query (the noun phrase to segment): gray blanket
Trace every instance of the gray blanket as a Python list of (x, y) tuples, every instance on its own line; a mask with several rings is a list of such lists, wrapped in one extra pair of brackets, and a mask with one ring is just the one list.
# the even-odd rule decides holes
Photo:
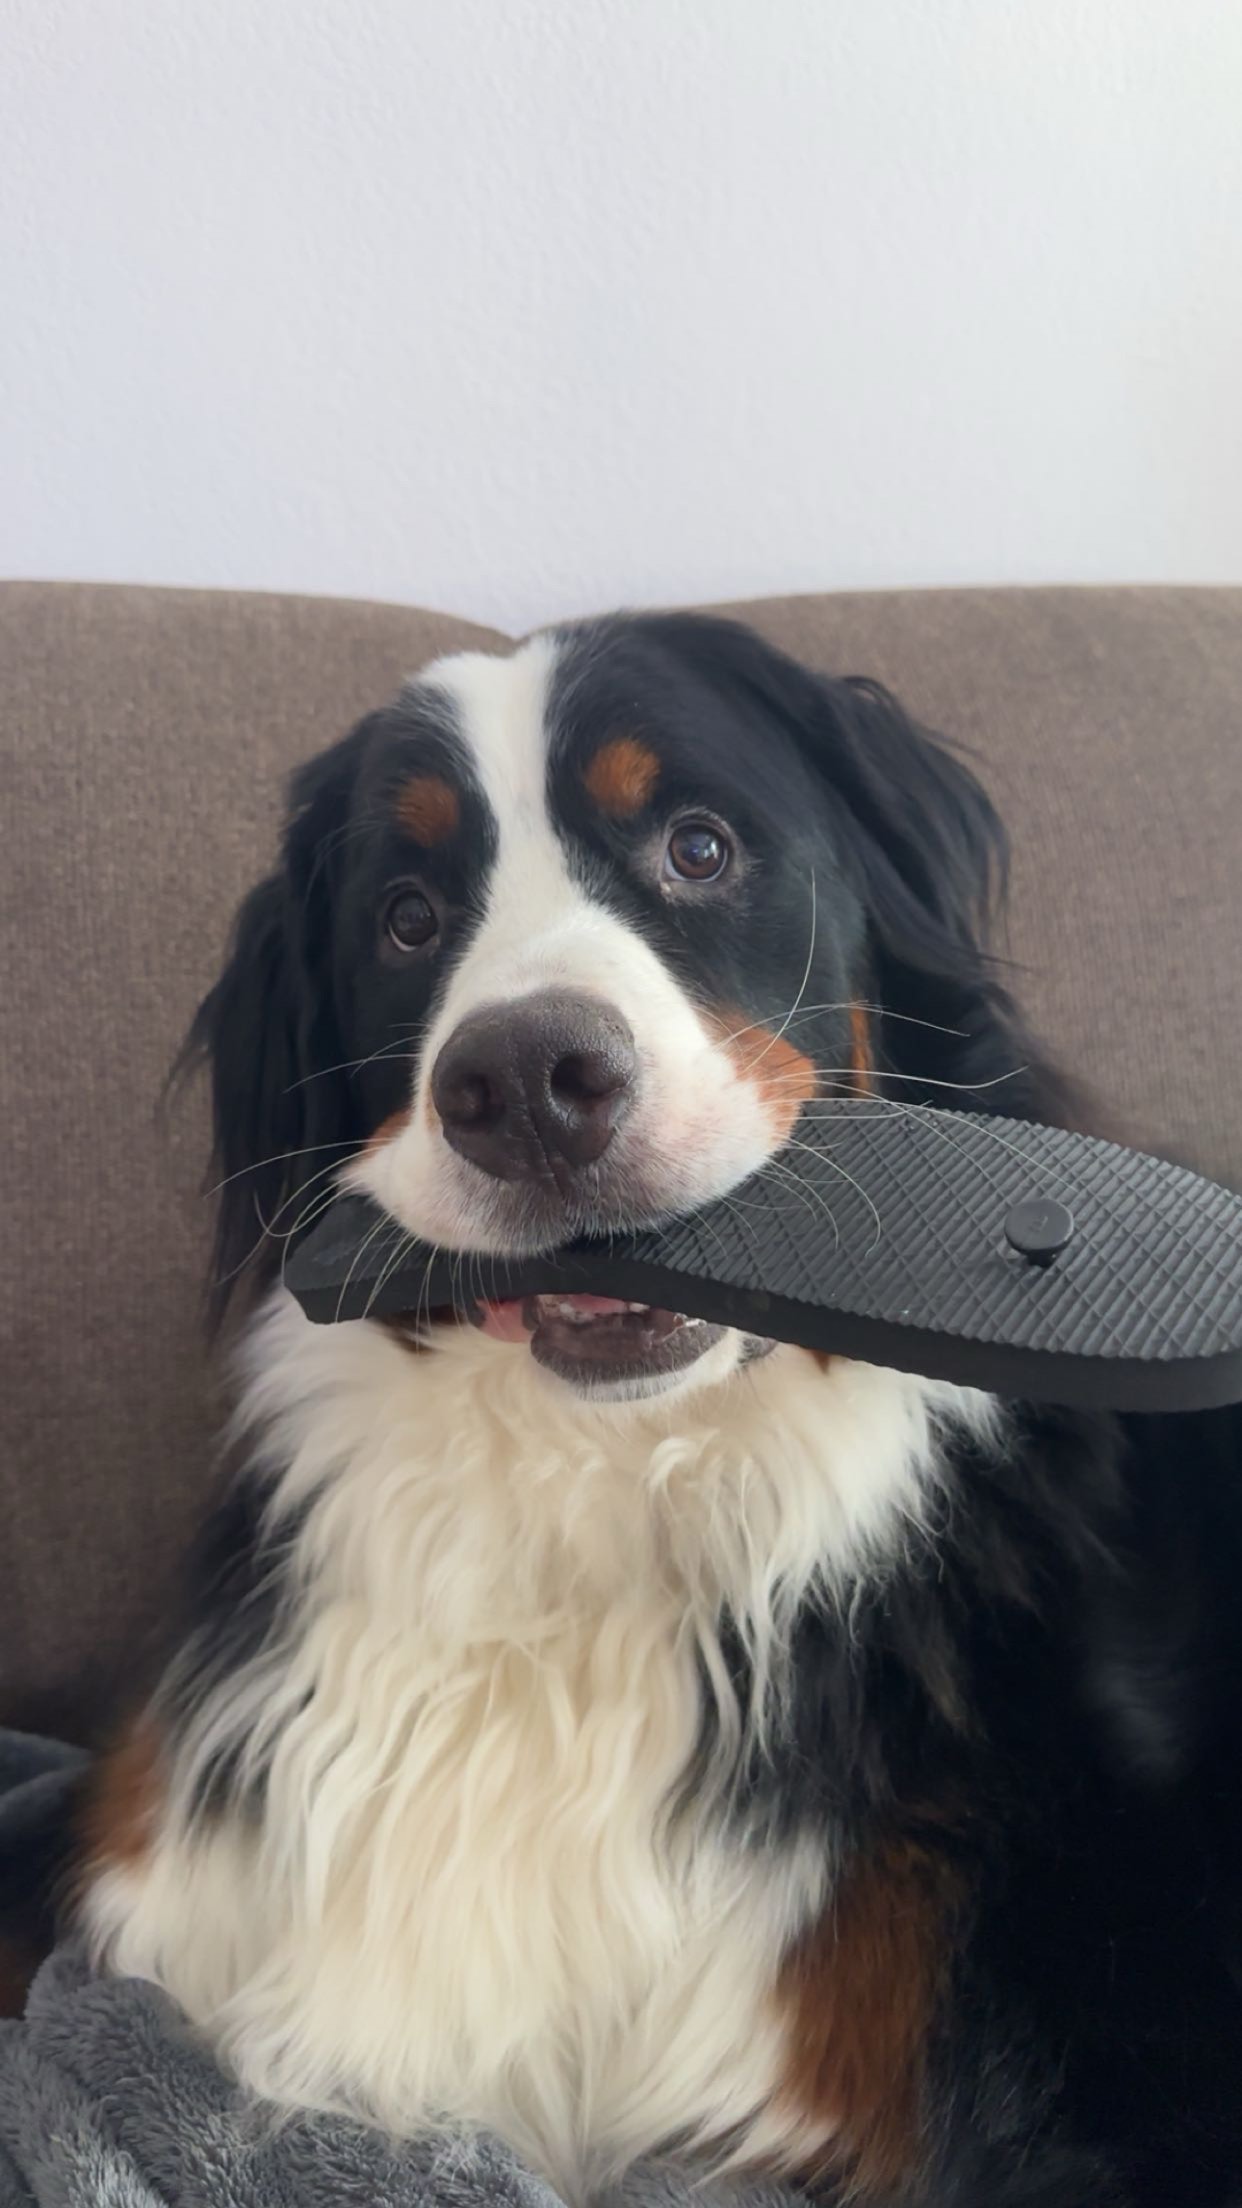
[[(24, 2020), (0, 2025), (0, 2208), (327, 2208), (558, 2208), (557, 2194), (490, 2138), (398, 2148), (374, 2132), (335, 2118), (299, 2117), (274, 2125), (241, 2098), (169, 2000), (145, 1981), (95, 1979), (74, 1947), (60, 1948), (36, 1977)], [(55, 1745), (0, 1732), (0, 1858), (12, 1862), (36, 1855), (65, 1798), (77, 1758)], [(788, 2196), (768, 2188), (697, 2190), (678, 2173), (654, 2167), (635, 2173), (608, 2208), (701, 2208), (709, 2198), (744, 2208), (786, 2208)]]

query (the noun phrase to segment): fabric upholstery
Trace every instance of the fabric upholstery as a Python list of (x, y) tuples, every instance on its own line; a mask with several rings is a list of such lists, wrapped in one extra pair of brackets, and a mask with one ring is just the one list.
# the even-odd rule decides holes
[(402, 675), (442, 649), (493, 639), (463, 622), (395, 608), (253, 595), (17, 585), (0, 590), (1, 743), (0, 942), (4, 972), (0, 1053), (7, 1230), (0, 1258), (0, 1711), (5, 1719), (73, 1737), (108, 1709), (118, 1681), (139, 1668), (210, 1472), (210, 1415), (197, 1309), (208, 1209), (200, 1194), (208, 1137), (201, 1093), (161, 1111), (161, 1090), (196, 1003), (216, 972), (236, 902), (271, 861), (285, 773), (391, 694)]
[[(0, 1021), (7, 1231), (0, 1256), (0, 1719), (83, 1736), (147, 1646), (209, 1476), (213, 1406), (197, 1333), (207, 1209), (197, 1192), (207, 1147), (201, 1096), (160, 1111), (160, 1088), (195, 1003), (217, 967), (234, 903), (270, 860), (285, 772), (391, 693), (401, 675), (442, 649), (504, 641), (444, 615), (350, 602), (107, 587), (18, 584), (1, 587)], [(1020, 991), (1061, 1056), (1096, 1088), (1116, 1127), (1242, 1184), (1242, 590), (954, 590), (808, 597), (729, 608), (811, 663), (886, 680), (916, 714), (972, 747), (1009, 823), (1015, 849), (1011, 943)]]

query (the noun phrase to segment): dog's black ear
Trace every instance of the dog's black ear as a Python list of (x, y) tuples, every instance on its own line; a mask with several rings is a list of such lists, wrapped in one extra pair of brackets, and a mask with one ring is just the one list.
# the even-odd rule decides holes
[(873, 970), (871, 993), (879, 1009), (877, 1065), (905, 1075), (901, 1093), (907, 1099), (1069, 1124), (1082, 1123), (1082, 1101), (1036, 1043), (1008, 988), (990, 938), (1004, 905), (1009, 861), (1007, 834), (991, 800), (960, 752), (915, 722), (883, 686), (866, 678), (814, 678), (803, 742), (851, 819), (847, 856), (864, 903)]
[(204, 1062), (209, 1070), (213, 1121), (212, 1181), (217, 1204), (209, 1314), (217, 1326), (240, 1287), (259, 1288), (277, 1272), (288, 1234), (315, 1208), (316, 1192), (330, 1188), (332, 1167), (343, 1163), (362, 1137), (354, 1095), (341, 1062), (345, 1055), (334, 995), (331, 947), (336, 861), (366, 723), (293, 777), (280, 869), (249, 892), (236, 917), (223, 971), (197, 1011), (179, 1063), (183, 1071)]
[(1009, 847), (1000, 818), (973, 772), (943, 742), (915, 723), (882, 685), (860, 677), (817, 680), (819, 711), (806, 736), (818, 768), (850, 810), (855, 829), (847, 855), (860, 877), (872, 930), (892, 958), (927, 977), (933, 986), (975, 981), (998, 908), (1004, 899)]
[(878, 1072), (886, 1066), (905, 1077), (899, 1093), (906, 1099), (1078, 1124), (1082, 1105), (1034, 1043), (1004, 983), (1002, 963), (991, 953), (990, 936), (1004, 899), (1008, 862), (1007, 836), (992, 802), (960, 751), (915, 722), (881, 683), (858, 677), (833, 678), (814, 673), (737, 623), (676, 614), (652, 617), (651, 628), (702, 676), (782, 725), (816, 773), (831, 789), (843, 826), (840, 850), (866, 912), (870, 967), (860, 983), (880, 1011), (873, 1036)]

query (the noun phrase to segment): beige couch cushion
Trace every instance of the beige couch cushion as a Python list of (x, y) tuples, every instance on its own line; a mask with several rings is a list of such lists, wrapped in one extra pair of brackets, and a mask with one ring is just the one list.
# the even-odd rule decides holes
[[(192, 1008), (217, 965), (234, 901), (270, 860), (283, 773), (392, 691), (400, 675), (445, 647), (502, 640), (444, 616), (330, 600), (14, 584), (0, 590), (0, 662), (4, 675), (0, 867), (6, 1228), (0, 1259), (0, 1719), (81, 1731), (95, 1723), (163, 1608), (171, 1570), (208, 1478), (210, 1411), (196, 1323), (207, 1217), (196, 1191), (206, 1148), (200, 1098), (157, 1123), (160, 1086)], [(924, 717), (970, 743), (1009, 820), (1015, 846), (1014, 953), (1027, 967), (1024, 991), (1050, 1038), (1135, 1134), (1242, 1181), (1242, 591), (1009, 591), (809, 597), (733, 609), (810, 662), (884, 678)]]

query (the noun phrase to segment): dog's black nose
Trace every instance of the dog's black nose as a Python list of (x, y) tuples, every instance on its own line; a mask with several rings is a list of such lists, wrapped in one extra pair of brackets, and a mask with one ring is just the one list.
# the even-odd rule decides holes
[(623, 1017), (584, 993), (549, 990), (513, 1004), (488, 1006), (464, 1019), (441, 1049), (432, 1071), (431, 1094), (449, 1145), (494, 1178), (510, 1181), (555, 1177), (558, 1166), (584, 1168), (600, 1159), (632, 1102), (638, 1068), (633, 1036)]

